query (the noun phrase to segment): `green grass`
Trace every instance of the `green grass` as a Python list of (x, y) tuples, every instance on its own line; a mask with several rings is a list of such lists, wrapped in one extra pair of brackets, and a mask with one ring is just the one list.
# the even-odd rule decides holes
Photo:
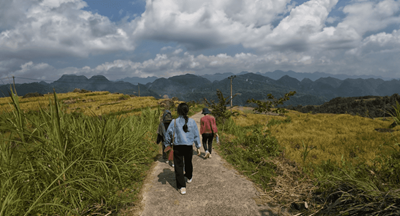
[(158, 152), (158, 147), (153, 141), (158, 123), (158, 118), (160, 114), (158, 110), (143, 109), (142, 115), (122, 118), (112, 115), (99, 117), (95, 115), (89, 116), (77, 113), (69, 114), (62, 108), (54, 92), (54, 100), (48, 101), (51, 105), (48, 111), (42, 109), (38, 112), (25, 113), (20, 110), (18, 97), (12, 97), (13, 112), (7, 113), (1, 113), (0, 118), (1, 123), (0, 147), (0, 215), (81, 215), (114, 213), (133, 202), (136, 198), (147, 170)]
[(271, 177), (275, 175), (275, 167), (268, 159), (272, 157), (276, 157), (280, 152), (279, 146), (277, 140), (268, 133), (269, 132), (263, 131), (263, 125), (256, 125), (245, 127), (238, 126), (232, 119), (228, 119), (224, 124), (219, 126), (221, 137), (221, 143), (217, 147), (218, 152), (230, 163), (240, 171), (240, 172), (248, 177), (258, 184), (264, 189), (268, 187)]

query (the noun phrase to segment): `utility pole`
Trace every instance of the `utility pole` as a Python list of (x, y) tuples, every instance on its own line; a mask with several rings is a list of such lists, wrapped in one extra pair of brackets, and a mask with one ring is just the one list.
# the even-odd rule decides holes
[(232, 98), (233, 100), (232, 95), (232, 82), (235, 77), (236, 79), (236, 75), (233, 75), (227, 78), (230, 79), (230, 83), (231, 97), (230, 95), (231, 101), (231, 110), (232, 112), (233, 103)]
[(12, 76), (13, 80), (14, 92), (14, 94), (17, 94), (15, 86), (15, 78), (16, 77)]
[(140, 98), (140, 86), (138, 82), (138, 95)]

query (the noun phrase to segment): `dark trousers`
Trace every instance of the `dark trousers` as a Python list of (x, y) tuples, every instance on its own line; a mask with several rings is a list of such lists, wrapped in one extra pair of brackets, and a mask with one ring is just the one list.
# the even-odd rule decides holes
[[(173, 156), (174, 154), (174, 163), (175, 173), (177, 188), (179, 189), (183, 187), (186, 187), (186, 182), (184, 178), (185, 176), (188, 180), (192, 178), (193, 170), (192, 158), (193, 154), (193, 149), (192, 145), (188, 146), (184, 145), (174, 145), (173, 149), (174, 151)], [(184, 170), (183, 165), (185, 168), (185, 175), (183, 172)]]
[(212, 151), (212, 145), (214, 134), (212, 133), (206, 133), (202, 134), (202, 141), (204, 150), (209, 152), (211, 155)]
[(165, 148), (164, 143), (160, 143), (162, 144), (162, 151), (163, 159), (165, 159), (165, 161), (168, 157), (166, 152), (164, 152)]

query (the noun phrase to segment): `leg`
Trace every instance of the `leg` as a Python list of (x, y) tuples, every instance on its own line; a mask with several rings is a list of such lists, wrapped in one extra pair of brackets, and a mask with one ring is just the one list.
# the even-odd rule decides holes
[(207, 134), (202, 134), (202, 141), (203, 147), (205, 152), (208, 151), (207, 144)]
[(174, 149), (174, 161), (175, 167), (174, 165), (175, 174), (177, 189), (179, 189), (183, 187), (186, 187), (186, 183), (184, 178), (183, 169), (183, 162), (184, 154), (183, 156), (184, 151), (183, 146), (181, 146), (175, 145), (173, 151)]
[(167, 159), (167, 153), (164, 152), (165, 148), (164, 144), (162, 142), (162, 151), (163, 159)]
[(193, 151), (192, 146), (181, 146), (185, 148), (184, 152), (184, 156), (185, 172), (185, 177), (188, 179), (192, 179), (193, 170), (192, 157), (193, 156), (192, 151)]
[(208, 146), (209, 152), (211, 155), (212, 151), (212, 145), (214, 134), (211, 134), (211, 135), (208, 140)]

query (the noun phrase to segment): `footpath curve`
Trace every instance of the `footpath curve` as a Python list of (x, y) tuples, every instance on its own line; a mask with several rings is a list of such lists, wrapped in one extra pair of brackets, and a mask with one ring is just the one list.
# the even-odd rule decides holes
[[(186, 195), (182, 195), (177, 191), (175, 179), (174, 168), (164, 162), (162, 158), (156, 161), (156, 165), (148, 176), (143, 187), (142, 211), (138, 215), (146, 216), (193, 215), (213, 215), (275, 215), (268, 206), (261, 205), (257, 205), (256, 201), (259, 193), (252, 182), (248, 180), (233, 169), (223, 165), (227, 163), (214, 150), (211, 159), (204, 159), (204, 149), (201, 147), (202, 154), (198, 157), (193, 150), (193, 178), (192, 183), (186, 185), (187, 192)], [(200, 123), (200, 119), (203, 115), (200, 112), (190, 117), (196, 121), (198, 128)]]

